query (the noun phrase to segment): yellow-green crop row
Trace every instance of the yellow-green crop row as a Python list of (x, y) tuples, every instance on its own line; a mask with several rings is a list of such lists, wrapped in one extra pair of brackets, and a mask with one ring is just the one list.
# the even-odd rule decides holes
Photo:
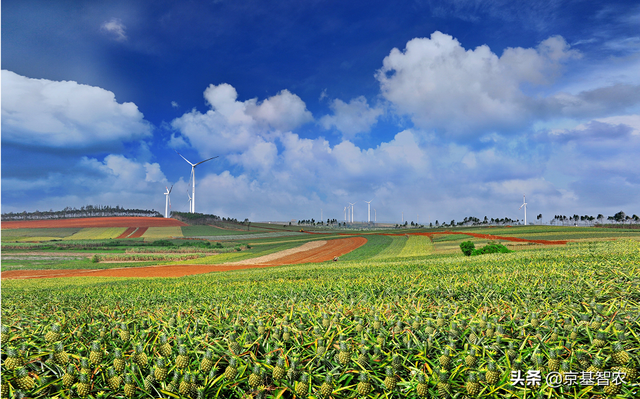
[(106, 227), (102, 228), (98, 227), (84, 228), (76, 233), (69, 236), (63, 238), (63, 240), (91, 240), (112, 239), (117, 237), (123, 233), (127, 229), (123, 227)]
[(405, 257), (422, 256), (427, 255), (433, 252), (433, 244), (428, 236), (424, 236), (412, 235), (407, 240), (398, 257)]
[(183, 237), (182, 229), (178, 225), (173, 227), (149, 227), (146, 231), (142, 236), (145, 241), (159, 239), (163, 239), (175, 237)]

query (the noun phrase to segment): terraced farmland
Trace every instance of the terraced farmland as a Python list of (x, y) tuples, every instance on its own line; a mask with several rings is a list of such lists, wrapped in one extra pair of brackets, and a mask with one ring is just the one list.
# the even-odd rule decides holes
[(122, 234), (127, 229), (123, 227), (91, 227), (89, 228), (84, 228), (73, 234), (69, 236), (63, 238), (63, 240), (70, 240), (74, 241), (87, 240), (97, 240), (112, 239), (116, 238)]

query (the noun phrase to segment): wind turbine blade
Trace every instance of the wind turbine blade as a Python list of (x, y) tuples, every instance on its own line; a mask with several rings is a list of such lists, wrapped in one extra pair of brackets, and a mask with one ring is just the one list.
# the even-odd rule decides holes
[(169, 190), (169, 195), (171, 193), (173, 186), (172, 184), (172, 186)]
[(208, 161), (219, 157), (220, 156), (217, 156), (210, 158), (199, 162), (192, 166), (194, 166), (194, 167), (198, 165)]
[(191, 165), (194, 166), (194, 164), (192, 163), (183, 156), (178, 152), (177, 151), (176, 149), (175, 152), (187, 162)]

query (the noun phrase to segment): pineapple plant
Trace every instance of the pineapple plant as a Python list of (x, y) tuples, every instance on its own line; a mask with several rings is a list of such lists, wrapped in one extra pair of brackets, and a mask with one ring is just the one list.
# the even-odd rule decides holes
[(291, 338), (291, 334), (288, 327), (286, 326), (284, 327), (283, 328), (283, 333), (282, 337), (283, 341), (287, 341)]
[(144, 380), (144, 386), (146, 391), (151, 391), (152, 388), (154, 383), (156, 382), (155, 375), (155, 370), (151, 370)]
[(445, 348), (443, 353), (438, 359), (442, 368), (447, 369), (450, 367), (451, 363), (450, 351), (449, 348)]
[(423, 373), (419, 373), (421, 374), (418, 374), (418, 383), (416, 387), (416, 391), (419, 397), (427, 397), (428, 395), (428, 385), (427, 385), (425, 377)]
[(231, 358), (227, 367), (224, 374), (226, 379), (229, 380), (234, 380), (237, 375), (238, 371), (236, 367), (236, 360), (235, 358)]
[(252, 373), (249, 375), (248, 382), (249, 386), (253, 389), (257, 388), (261, 383), (262, 379), (260, 367), (258, 364), (254, 365)]
[(1, 383), (0, 393), (0, 397), (4, 398), (8, 398), (10, 394), (10, 388), (8, 383), (3, 380)]
[(103, 354), (99, 341), (93, 341), (91, 345), (91, 350), (89, 356), (89, 362), (92, 364), (97, 365), (101, 363), (103, 358)]
[(45, 335), (45, 340), (50, 343), (58, 341), (60, 338), (60, 325), (58, 324), (53, 324), (51, 327), (50, 331), (48, 331)]
[(213, 365), (213, 361), (212, 360), (213, 354), (211, 350), (207, 349), (202, 360), (200, 364), (200, 368), (203, 373), (209, 373)]
[(596, 316), (596, 318), (589, 324), (590, 329), (594, 330), (598, 330), (601, 328), (602, 324), (602, 317), (600, 316)]
[(366, 372), (361, 372), (359, 376), (359, 382), (357, 386), (357, 391), (360, 395), (365, 396), (367, 396), (371, 391), (371, 384), (369, 380), (369, 376)]
[(0, 343), (4, 344), (8, 342), (10, 337), (10, 328), (3, 324), (0, 328)]
[(471, 372), (467, 380), (466, 385), (466, 390), (468, 395), (471, 396), (477, 396), (480, 392), (481, 388), (480, 384), (477, 379), (476, 374), (477, 373)]
[(182, 345), (180, 345), (178, 349), (178, 355), (175, 360), (175, 366), (179, 369), (184, 369), (188, 367), (189, 363), (188, 352), (187, 354), (186, 346)]
[(638, 368), (633, 365), (630, 363), (623, 366), (619, 366), (612, 368), (620, 373), (624, 373), (624, 380), (628, 383), (634, 383), (638, 376)]
[(123, 322), (122, 324), (121, 322), (119, 333), (118, 331), (121, 340), (124, 342), (125, 342), (129, 341), (130, 337), (130, 333), (126, 324)]
[(17, 349), (13, 347), (9, 347), (6, 352), (7, 357), (5, 359), (3, 363), (4, 368), (11, 370), (15, 370), (23, 365), (23, 361), (20, 356)]
[(596, 332), (596, 337), (593, 341), (593, 345), (598, 348), (603, 348), (606, 344), (606, 333), (602, 330), (598, 330), (597, 334)]
[(418, 331), (419, 330), (421, 326), (420, 319), (416, 317), (413, 321), (411, 326), (414, 331)]
[(478, 332), (476, 327), (474, 325), (471, 329), (471, 331), (468, 338), (469, 342), (473, 345), (477, 344), (478, 340)]
[(557, 372), (559, 369), (561, 364), (561, 360), (557, 357), (557, 352), (554, 348), (549, 351), (549, 359), (547, 365), (549, 371)]
[(178, 372), (174, 372), (172, 379), (166, 386), (166, 390), (173, 393), (177, 392), (178, 387), (179, 385), (180, 375)]
[(69, 355), (64, 349), (62, 342), (57, 342), (54, 346), (54, 354), (53, 354), (55, 362), (63, 366), (69, 363)]
[(16, 376), (15, 382), (18, 388), (23, 390), (28, 391), (32, 390), (36, 385), (34, 379), (28, 374), (27, 370), (22, 367), (17, 367), (15, 370), (15, 378)]
[(403, 325), (402, 321), (397, 321), (397, 322), (393, 330), (394, 334), (398, 334), (402, 332), (403, 330)]
[(277, 361), (276, 365), (273, 369), (272, 374), (272, 378), (277, 381), (278, 380), (282, 379), (285, 375), (284, 364), (284, 359), (280, 357)]
[(395, 388), (397, 384), (397, 380), (392, 368), (393, 367), (387, 366), (385, 372), (386, 376), (383, 382), (386, 390), (392, 391)]
[(111, 390), (116, 391), (118, 390), (122, 382), (122, 378), (118, 375), (113, 367), (109, 367), (109, 368), (107, 372), (108, 379), (107, 377), (107, 382)]
[(612, 358), (615, 363), (619, 365), (624, 365), (630, 362), (630, 357), (629, 353), (625, 351), (623, 346), (621, 342), (616, 342), (612, 344)]
[(531, 319), (530, 323), (533, 328), (538, 328), (540, 324), (539, 321), (537, 314), (534, 312), (535, 313), (531, 313)]
[(156, 361), (156, 365), (154, 369), (154, 376), (156, 380), (156, 381), (161, 382), (165, 380), (167, 378), (168, 374), (168, 370), (166, 366), (166, 363), (164, 358), (158, 358)]
[(485, 377), (488, 384), (493, 385), (497, 384), (499, 382), (500, 378), (500, 373), (497, 369), (496, 363), (493, 360), (488, 363), (488, 370), (486, 373)]
[(474, 348), (471, 348), (468, 355), (465, 358), (465, 363), (467, 366), (468, 367), (472, 368), (475, 366), (477, 362), (476, 351)]
[(75, 372), (75, 368), (72, 364), (68, 364), (67, 367), (66, 371), (62, 378), (62, 383), (65, 388), (69, 388), (75, 383), (76, 379)]
[(380, 330), (381, 326), (381, 323), (378, 315), (376, 315), (374, 317), (373, 328), (375, 331)]
[(259, 320), (258, 323), (257, 331), (259, 335), (264, 335), (266, 331), (264, 324), (262, 320)]
[(138, 343), (135, 347), (135, 353), (134, 362), (141, 368), (146, 368), (148, 364), (148, 357), (146, 353), (144, 351), (142, 344)]
[(592, 373), (602, 372), (603, 370), (603, 361), (601, 358), (597, 357), (593, 359), (592, 365), (588, 367), (586, 371)]
[(435, 331), (435, 327), (434, 329), (433, 324), (431, 320), (427, 320), (427, 325), (425, 329), (425, 332), (430, 335), (432, 335)]
[(487, 324), (487, 328), (485, 332), (486, 337), (490, 339), (493, 338), (495, 331), (493, 324), (489, 323)]
[(333, 386), (332, 378), (331, 374), (327, 374), (323, 383), (320, 388), (320, 395), (325, 398), (329, 398), (333, 392), (334, 387)]
[(231, 333), (229, 337), (229, 350), (230, 350), (232, 354), (236, 355), (240, 353), (241, 348), (239, 343), (238, 343), (236, 339), (237, 337), (235, 333)]
[(133, 383), (133, 379), (130, 374), (126, 374), (125, 377), (124, 382), (125, 382), (123, 390), (126, 397), (132, 397), (136, 394), (135, 393), (137, 386)]
[(182, 381), (180, 383), (178, 388), (178, 392), (183, 396), (187, 396), (191, 391), (192, 383), (192, 376), (190, 373), (186, 373), (183, 377)]
[(616, 384), (609, 383), (609, 384), (604, 386), (603, 391), (607, 396), (613, 396), (617, 395), (622, 391), (621, 386), (620, 384)]
[(449, 375), (448, 376), (448, 371), (443, 369), (438, 373), (438, 377), (439, 383), (438, 381), (437, 386), (438, 396), (443, 397), (445, 397), (449, 395), (451, 391), (451, 387), (448, 381)]
[(85, 373), (81, 373), (79, 379), (78, 383), (76, 387), (77, 392), (79, 397), (85, 397), (89, 395), (91, 388), (91, 384), (90, 386), (88, 375)]
[(518, 353), (515, 349), (515, 345), (513, 341), (510, 341), (508, 347), (507, 352), (507, 356), (509, 357), (510, 360), (514, 360)]
[(383, 347), (385, 343), (385, 339), (383, 335), (381, 334), (379, 334), (376, 339), (377, 344), (381, 347)]
[(327, 313), (324, 313), (323, 316), (322, 321), (322, 325), (326, 330), (330, 325), (330, 319), (328, 317)]
[(360, 353), (358, 357), (357, 361), (360, 366), (365, 369), (368, 367), (368, 351), (366, 347), (361, 347), (360, 349)]
[(324, 347), (324, 342), (322, 339), (318, 339), (316, 354), (319, 356), (325, 353), (326, 349), (325, 345)]
[(162, 356), (167, 357), (167, 358), (171, 356), (172, 352), (172, 350), (171, 346), (168, 341), (166, 334), (162, 334), (160, 337), (160, 343), (159, 352), (160, 352)]
[(287, 377), (291, 382), (296, 380), (299, 376), (298, 363), (296, 359), (293, 359), (290, 364), (290, 366), (288, 370), (287, 371)]
[(295, 386), (295, 391), (297, 396), (302, 397), (303, 397), (307, 396), (309, 389), (309, 381), (308, 383), (309, 378), (307, 374), (306, 373), (301, 376), (301, 380), (297, 382)]
[(338, 361), (342, 366), (346, 366), (349, 363), (350, 359), (350, 353), (347, 346), (345, 342), (343, 341), (344, 342), (340, 342), (340, 350), (338, 354)]
[(583, 349), (579, 349), (575, 352), (576, 354), (576, 358), (582, 369), (587, 369), (590, 365), (586, 355), (586, 353)]
[(444, 327), (445, 323), (446, 323), (441, 312), (438, 312), (437, 318), (436, 320), (436, 324), (438, 328), (440, 328)]
[(400, 370), (402, 365), (402, 358), (397, 354), (393, 354), (392, 357), (392, 365), (395, 370)]
[(90, 375), (92, 371), (89, 365), (88, 359), (83, 357), (83, 358), (80, 359), (80, 371), (81, 375), (83, 373)]
[(125, 365), (125, 361), (123, 357), (121, 349), (117, 348), (116, 348), (114, 352), (114, 355), (113, 366), (115, 370), (118, 374), (120, 374), (124, 371)]

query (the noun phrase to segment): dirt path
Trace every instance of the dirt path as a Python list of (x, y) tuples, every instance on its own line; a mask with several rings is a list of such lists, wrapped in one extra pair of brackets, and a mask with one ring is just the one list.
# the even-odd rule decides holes
[(90, 270), (69, 269), (65, 270), (14, 270), (2, 272), (1, 279), (23, 279), (85, 276), (90, 277), (177, 277), (221, 271), (226, 271), (304, 263), (314, 263), (328, 261), (337, 256), (341, 256), (365, 244), (368, 240), (363, 237), (353, 237), (327, 241), (324, 245), (298, 252), (289, 254), (265, 263), (255, 264), (231, 265), (227, 264), (219, 265), (170, 265)]

